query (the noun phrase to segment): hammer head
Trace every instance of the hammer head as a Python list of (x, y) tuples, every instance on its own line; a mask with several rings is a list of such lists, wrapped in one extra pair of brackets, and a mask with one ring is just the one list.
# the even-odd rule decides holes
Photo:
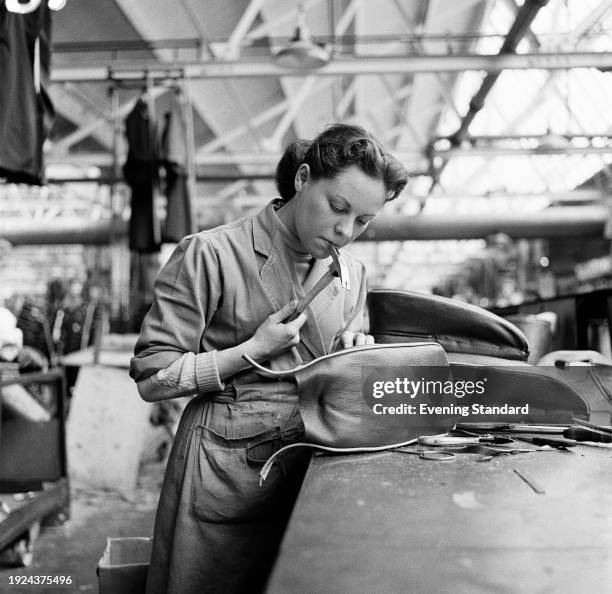
[(332, 274), (339, 277), (343, 289), (350, 290), (350, 285), (348, 269), (346, 262), (335, 246), (329, 243), (328, 249), (332, 258), (332, 262), (329, 269)]

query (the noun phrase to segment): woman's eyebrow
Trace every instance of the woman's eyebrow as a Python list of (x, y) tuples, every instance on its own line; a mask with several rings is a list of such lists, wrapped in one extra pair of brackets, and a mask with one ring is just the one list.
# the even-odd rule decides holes
[[(351, 210), (353, 209), (353, 205), (351, 204), (349, 200), (340, 194), (336, 193), (335, 197), (340, 199), (344, 202), (344, 206)], [(362, 213), (358, 216), (364, 217), (368, 217), (373, 218), (376, 216), (376, 213)]]

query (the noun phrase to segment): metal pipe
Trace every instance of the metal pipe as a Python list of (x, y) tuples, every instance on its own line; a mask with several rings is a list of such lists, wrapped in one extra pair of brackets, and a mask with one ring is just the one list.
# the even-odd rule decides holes
[[(227, 173), (203, 173), (196, 176), (196, 182), (219, 182), (217, 183), (231, 182), (239, 180), (273, 180), (275, 176), (275, 172), (271, 170), (267, 172), (254, 174), (250, 173), (243, 173), (238, 171)], [(76, 176), (67, 178), (46, 177), (48, 183), (59, 185), (67, 183), (83, 183), (112, 184), (124, 181), (122, 177), (116, 177), (103, 175), (94, 179), (83, 176)]]
[(51, 75), (51, 82), (56, 83), (76, 82), (145, 81), (147, 74), (156, 82), (170, 78), (201, 79), (220, 78), (303, 77), (315, 74), (319, 76), (405, 74), (451, 72), (461, 72), (473, 70), (492, 72), (533, 69), (546, 70), (565, 70), (575, 68), (596, 68), (604, 70), (612, 68), (612, 52), (565, 52), (554, 53), (443, 55), (373, 56), (369, 57), (337, 58), (313, 72), (296, 70), (280, 67), (268, 60), (225, 62), (178, 62), (162, 65), (152, 61), (116, 61), (111, 67), (102, 66), (55, 68)]
[[(197, 181), (232, 181), (238, 179), (268, 179), (273, 177), (273, 169), (280, 158), (280, 154), (222, 153), (203, 154), (195, 159), (198, 167)], [(612, 144), (605, 146), (578, 146), (558, 147), (541, 145), (533, 148), (513, 146), (465, 146), (431, 149), (428, 155), (445, 159), (452, 157), (489, 157), (512, 156), (565, 155), (604, 155), (612, 153)], [(105, 153), (70, 153), (66, 155), (47, 156), (46, 164), (59, 164), (68, 163), (72, 165), (106, 167), (112, 166), (112, 155)], [(417, 175), (430, 175), (426, 170), (425, 153), (420, 151), (403, 151), (392, 154), (412, 170), (416, 167), (421, 172)], [(261, 171), (212, 172), (208, 174), (200, 168), (217, 166), (256, 167), (265, 169)], [(78, 179), (82, 181), (95, 182), (99, 179)]]
[[(275, 167), (280, 154), (220, 153), (203, 154), (195, 159), (198, 167), (196, 181), (234, 181), (240, 179), (254, 180), (263, 179), (273, 179)], [(429, 155), (446, 159), (453, 157), (479, 157), (565, 155), (606, 155), (612, 153), (612, 144), (605, 146), (570, 146), (561, 148), (542, 146), (533, 147), (491, 146), (465, 146), (431, 149)], [(47, 156), (46, 164), (61, 164), (65, 163), (82, 166), (95, 166), (101, 168), (112, 166), (112, 155), (105, 153), (71, 153), (61, 156)], [(431, 175), (426, 169), (426, 155), (418, 151), (403, 151), (393, 154), (397, 159), (408, 166), (413, 175)], [(74, 177), (68, 179), (55, 178), (48, 180), (58, 184), (69, 181), (83, 181), (104, 183), (113, 178), (106, 177), (98, 178)], [(225, 166), (248, 167), (258, 167), (258, 171), (251, 170), (226, 172), (205, 170), (209, 167), (223, 167)], [(123, 177), (116, 177), (114, 181), (120, 181)]]
[[(414, 216), (380, 215), (357, 240), (363, 241), (375, 241), (437, 240), (485, 238), (490, 235), (501, 232), (515, 238), (603, 238), (609, 210), (602, 206), (590, 206), (552, 207), (536, 213), (515, 215), (499, 214), (478, 217), (455, 214), (443, 215), (420, 215)], [(108, 244), (113, 238), (126, 237), (128, 224), (123, 220), (65, 223), (48, 222), (23, 225), (18, 228), (13, 224), (10, 228), (0, 228), (0, 237), (15, 245), (75, 244), (93, 245)], [(208, 228), (204, 225), (200, 230)]]
[[(252, 166), (265, 167), (265, 171), (274, 169), (282, 155), (278, 153), (205, 153), (195, 157), (196, 165), (201, 166)], [(49, 154), (46, 158), (46, 164), (52, 164), (67, 163), (75, 165), (82, 165), (104, 167), (112, 165), (112, 154), (100, 152), (98, 153), (71, 153), (64, 155), (57, 155)], [(420, 150), (396, 152), (394, 156), (404, 162), (409, 162), (415, 159), (423, 159), (423, 154)], [(245, 170), (245, 177), (250, 173)]]
[(552, 207), (532, 214), (496, 214), (476, 217), (461, 214), (408, 216), (382, 215), (376, 218), (358, 240), (367, 241), (443, 240), (484, 238), (495, 233), (504, 233), (513, 238), (570, 238), (603, 237), (605, 225), (608, 218), (608, 209), (603, 206)]
[[(540, 133), (534, 134), (524, 133), (526, 134), (508, 134), (486, 135), (470, 135), (469, 141), (472, 146), (489, 146), (494, 143), (505, 142), (513, 142), (529, 140), (535, 143), (540, 143), (550, 138), (550, 134), (544, 134)], [(554, 134), (554, 136), (567, 139), (569, 141), (579, 139), (587, 142), (591, 142), (596, 139), (608, 141), (612, 141), (612, 137), (609, 132), (593, 133), (586, 134), (578, 132), (574, 134)], [(439, 142), (448, 142), (448, 137), (436, 137), (431, 141), (435, 144)]]
[(54, 221), (36, 222), (20, 225), (12, 223), (10, 227), (0, 226), (0, 238), (6, 240), (11, 244), (16, 246), (27, 245), (57, 245), (72, 244), (95, 245), (107, 245), (119, 238), (127, 237), (127, 222), (122, 220), (101, 220), (92, 222), (84, 221), (78, 221), (71, 223), (64, 221), (59, 222)]
[(469, 157), (488, 157), (511, 156), (563, 155), (603, 155), (612, 153), (612, 145), (600, 147), (592, 146), (579, 147), (573, 146), (560, 148), (541, 146), (533, 148), (493, 146), (457, 147), (451, 147), (447, 149), (443, 149), (433, 150), (430, 154), (447, 159), (454, 156)]

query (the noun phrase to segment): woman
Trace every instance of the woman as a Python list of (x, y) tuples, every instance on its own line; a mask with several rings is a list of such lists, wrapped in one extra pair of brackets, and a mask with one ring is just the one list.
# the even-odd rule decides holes
[(283, 200), (275, 200), (258, 214), (218, 228), (184, 238), (156, 280), (154, 302), (144, 321), (130, 370), (142, 397), (149, 402), (197, 393), (185, 409), (169, 459), (157, 513), (153, 550), (147, 585), (148, 593), (257, 592), (263, 589), (308, 462), (308, 454), (299, 451), (284, 457), (261, 487), (257, 471), (275, 450), (304, 436), (294, 382), (265, 379), (252, 372), (242, 355), (275, 366), (296, 366), (337, 349), (369, 342), (361, 327), (366, 293), (364, 267), (346, 253), (351, 291), (340, 290), (337, 280), (314, 299), (305, 312), (288, 322), (297, 302), (329, 268), (329, 244), (341, 249), (362, 232), (387, 200), (395, 199), (407, 182), (407, 173), (364, 129), (355, 126), (333, 125), (310, 142), (298, 141), (287, 149), (277, 168), (277, 184)]

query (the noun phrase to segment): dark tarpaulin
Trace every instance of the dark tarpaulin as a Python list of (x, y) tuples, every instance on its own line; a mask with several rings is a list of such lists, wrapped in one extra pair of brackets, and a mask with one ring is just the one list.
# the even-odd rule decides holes
[(161, 164), (165, 170), (167, 205), (167, 216), (162, 232), (162, 240), (166, 242), (178, 242), (185, 236), (194, 232), (190, 193), (187, 176), (187, 152), (184, 115), (178, 96), (174, 92), (169, 110), (165, 114), (165, 122), (161, 142)]
[[(0, 0), (0, 176), (11, 182), (35, 184), (43, 184), (44, 174), (42, 148), (43, 142), (49, 131), (54, 113), (52, 103), (47, 92), (49, 77), (51, 30), (51, 15), (45, 1), (37, 10), (27, 14), (18, 14), (7, 11), (4, 1)], [(40, 80), (35, 78), (36, 46), (37, 37), (39, 50)]]
[(160, 223), (156, 211), (155, 204), (159, 189), (157, 128), (147, 102), (141, 97), (136, 103), (133, 109), (126, 119), (126, 134), (129, 146), (127, 161), (123, 168), (125, 179), (131, 189), (131, 214), (129, 226), (129, 246), (132, 251), (147, 253), (159, 251), (161, 243)]

